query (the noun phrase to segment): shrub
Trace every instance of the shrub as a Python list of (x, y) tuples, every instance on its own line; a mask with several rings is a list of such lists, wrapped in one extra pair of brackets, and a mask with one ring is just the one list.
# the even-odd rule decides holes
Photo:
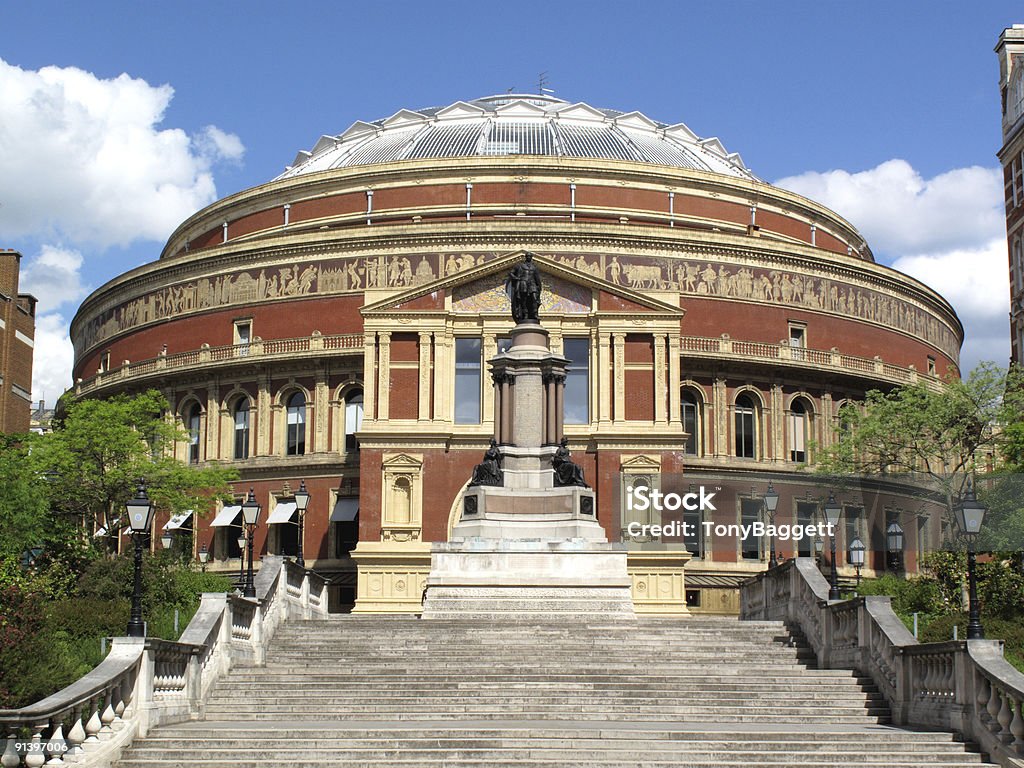
[[(1008, 620), (999, 618), (985, 618), (983, 615), (982, 620), (986, 638), (1003, 640), (1005, 644), (1004, 653), (1007, 660), (1024, 673), (1024, 625), (1019, 621)], [(923, 642), (945, 642), (953, 639), (953, 626), (957, 626), (958, 638), (962, 640), (966, 639), (968, 618), (964, 613), (937, 618), (922, 629), (919, 640)]]

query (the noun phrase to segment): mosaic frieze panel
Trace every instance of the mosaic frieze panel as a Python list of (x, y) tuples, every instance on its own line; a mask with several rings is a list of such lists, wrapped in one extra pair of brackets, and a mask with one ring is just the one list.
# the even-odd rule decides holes
[[(503, 254), (496, 252), (469, 254), (434, 253), (340, 258), (246, 271), (176, 284), (147, 294), (90, 319), (80, 329), (75, 342), (76, 355), (117, 334), (144, 324), (191, 312), (267, 300), (320, 294), (327, 295), (377, 288), (403, 288), (426, 284), (440, 277), (454, 275)], [(683, 295), (712, 296), (822, 310), (871, 321), (903, 330), (932, 344), (956, 360), (959, 342), (950, 328), (927, 311), (881, 291), (789, 270), (729, 265), (706, 261), (591, 255), (549, 257), (573, 269), (636, 290), (679, 290)], [(457, 292), (458, 310), (503, 311), (507, 308), (502, 276), (495, 276), (493, 283), (475, 297)], [(562, 280), (556, 293), (545, 297), (547, 312), (589, 311), (589, 291)]]
[[(455, 289), (452, 307), (455, 312), (491, 312), (508, 313), (510, 309), (510, 302), (506, 289), (506, 276), (502, 274), (495, 274)], [(591, 309), (591, 292), (589, 288), (551, 276), (543, 276), (543, 289), (541, 297), (541, 316), (548, 314), (587, 314)]]

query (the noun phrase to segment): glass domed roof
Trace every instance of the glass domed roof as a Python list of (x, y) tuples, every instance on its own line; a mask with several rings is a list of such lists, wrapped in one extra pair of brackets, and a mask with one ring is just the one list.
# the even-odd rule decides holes
[(599, 109), (583, 103), (571, 103), (548, 96), (508, 94), (413, 111), (404, 109), (385, 119), (371, 122), (357, 122), (337, 136), (322, 136), (311, 151), (301, 151), (279, 180), (330, 169), (417, 159), (525, 155), (622, 160), (714, 172), (745, 179), (756, 179), (737, 153), (729, 153), (717, 138), (701, 139), (682, 123), (670, 125), (652, 120), (641, 113)]

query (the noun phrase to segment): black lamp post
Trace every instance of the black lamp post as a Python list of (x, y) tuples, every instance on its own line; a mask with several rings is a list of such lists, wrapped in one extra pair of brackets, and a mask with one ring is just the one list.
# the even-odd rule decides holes
[(779, 498), (779, 494), (774, 490), (771, 480), (763, 498), (763, 502), (769, 518), (770, 530), (770, 554), (768, 564), (769, 569), (777, 566), (778, 562), (776, 556), (774, 531), (775, 515), (777, 509)]
[(849, 562), (854, 565), (856, 572), (856, 582), (858, 589), (860, 584), (861, 570), (865, 561), (865, 546), (858, 536), (849, 545)]
[(247, 565), (243, 596), (249, 598), (255, 598), (256, 594), (254, 585), (253, 570), (253, 550), (254, 534), (261, 510), (261, 505), (256, 501), (253, 489), (250, 488), (247, 499), (242, 505), (243, 520), (247, 531)]
[(838, 584), (836, 556), (836, 530), (842, 511), (842, 506), (835, 500), (834, 493), (830, 491), (829, 497), (825, 505), (824, 511), (829, 527), (831, 565), (829, 599), (836, 600), (842, 599)]
[(305, 485), (304, 480), (300, 480), (300, 489), (295, 493), (294, 498), (296, 505), (298, 517), (298, 542), (296, 563), (301, 567), (305, 568), (303, 540), (304, 542), (304, 516), (310, 500), (310, 495), (307, 490)]
[(134, 545), (134, 582), (130, 617), (127, 628), (127, 635), (131, 637), (144, 637), (145, 629), (142, 617), (142, 537), (150, 533), (154, 508), (146, 493), (145, 479), (139, 478), (136, 495), (125, 504), (131, 533)]
[(888, 557), (888, 566), (890, 570), (897, 573), (902, 570), (902, 564), (904, 544), (904, 532), (899, 523), (894, 521), (888, 527), (886, 533), (886, 538)]
[(969, 478), (966, 492), (954, 509), (954, 513), (958, 527), (968, 544), (969, 619), (967, 630), (967, 639), (984, 639), (984, 634), (980, 619), (980, 608), (977, 597), (975, 540), (979, 534), (987, 508), (976, 499), (972, 483)]
[(206, 565), (209, 557), (209, 553), (207, 548), (207, 544), (204, 542), (198, 554), (198, 558), (201, 564), (202, 572), (206, 573), (205, 572)]
[(237, 543), (239, 548), (240, 569), (239, 574), (239, 581), (244, 587), (245, 577), (245, 555), (246, 537), (243, 532), (237, 539)]

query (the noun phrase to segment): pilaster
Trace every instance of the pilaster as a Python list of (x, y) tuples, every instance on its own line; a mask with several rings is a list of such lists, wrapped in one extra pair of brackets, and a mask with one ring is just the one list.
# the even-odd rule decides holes
[(259, 377), (258, 385), (257, 404), (258, 417), (256, 426), (257, 432), (257, 455), (262, 456), (270, 455), (271, 397), (269, 376), (265, 374)]
[(364, 421), (373, 421), (376, 417), (375, 405), (376, 401), (376, 368), (377, 364), (376, 355), (376, 332), (369, 331), (364, 334), (364, 354), (363, 373)]
[(612, 333), (613, 346), (614, 376), (613, 392), (614, 404), (613, 421), (620, 422), (625, 421), (625, 349), (624, 345), (625, 333)]
[(391, 332), (378, 332), (379, 350), (379, 358), (377, 384), (378, 388), (377, 417), (381, 420), (387, 420), (389, 416), (390, 382), (390, 344)]
[(418, 421), (427, 423), (430, 419), (430, 401), (432, 374), (431, 366), (432, 354), (432, 340), (433, 334), (429, 332), (420, 332), (418, 348), (419, 355), (418, 400)]
[(667, 405), (667, 380), (668, 372), (666, 362), (666, 334), (660, 333), (653, 334), (654, 342), (654, 417), (656, 425), (665, 426), (668, 420)]
[(314, 422), (315, 437), (313, 443), (313, 453), (319, 453), (328, 452), (329, 393), (327, 382), (326, 369), (320, 364), (315, 372), (314, 403), (314, 411), (312, 415)]
[(674, 333), (668, 336), (668, 361), (669, 391), (668, 395), (669, 405), (669, 420), (674, 427), (682, 428), (681, 403), (681, 379), (680, 342), (678, 334)]
[(592, 377), (597, 384), (598, 421), (601, 426), (607, 425), (611, 422), (612, 388), (609, 381), (609, 373), (612, 369), (611, 335), (607, 333), (599, 333), (598, 338), (597, 355), (598, 365)]

